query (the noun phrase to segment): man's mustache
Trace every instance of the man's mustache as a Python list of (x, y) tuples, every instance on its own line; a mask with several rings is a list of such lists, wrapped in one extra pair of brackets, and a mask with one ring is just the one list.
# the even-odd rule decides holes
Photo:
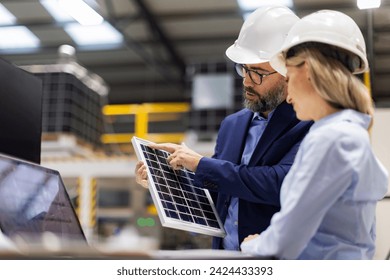
[(261, 96), (252, 88), (248, 87), (244, 87), (244, 90), (247, 92), (254, 94), (258, 96)]

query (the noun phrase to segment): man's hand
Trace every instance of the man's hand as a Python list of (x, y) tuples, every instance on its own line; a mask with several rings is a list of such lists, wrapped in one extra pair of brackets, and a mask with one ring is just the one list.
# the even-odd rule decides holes
[(135, 171), (136, 177), (136, 182), (145, 188), (148, 188), (147, 174), (146, 167), (142, 161), (139, 161), (136, 165)]
[(253, 234), (255, 235), (250, 235), (246, 237), (243, 241), (244, 242), (249, 241), (259, 236), (259, 234)]
[(177, 170), (183, 168), (195, 172), (200, 160), (203, 156), (197, 153), (190, 149), (184, 144), (180, 145), (169, 143), (164, 143), (162, 144), (150, 144), (149, 147), (155, 149), (159, 149), (167, 151), (172, 154), (167, 158), (169, 164), (171, 165), (173, 169)]

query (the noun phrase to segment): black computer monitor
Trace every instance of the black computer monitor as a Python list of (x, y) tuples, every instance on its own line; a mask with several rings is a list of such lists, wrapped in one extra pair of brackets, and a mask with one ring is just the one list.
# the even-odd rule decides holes
[(0, 152), (35, 163), (40, 163), (41, 147), (42, 119), (42, 82), (39, 78), (0, 58)]

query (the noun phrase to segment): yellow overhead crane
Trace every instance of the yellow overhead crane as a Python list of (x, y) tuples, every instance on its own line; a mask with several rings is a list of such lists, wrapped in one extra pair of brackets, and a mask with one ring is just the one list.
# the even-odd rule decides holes
[[(153, 142), (166, 142), (181, 143), (184, 138), (184, 133), (148, 133), (148, 129), (149, 121), (161, 121), (171, 119), (176, 119), (181, 116), (177, 113), (185, 113), (189, 111), (190, 107), (189, 103), (144, 103), (140, 104), (132, 104), (110, 105), (103, 106), (103, 113), (105, 116), (126, 115), (135, 115), (135, 133), (123, 133), (103, 134), (101, 138), (102, 143), (106, 144), (121, 143), (130, 143), (132, 137), (135, 136), (147, 139)], [(158, 114), (156, 117), (152, 118), (150, 114)]]

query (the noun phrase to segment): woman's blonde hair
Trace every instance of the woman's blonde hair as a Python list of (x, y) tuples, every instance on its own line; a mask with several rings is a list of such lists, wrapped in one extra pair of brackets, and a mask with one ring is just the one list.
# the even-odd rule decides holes
[[(373, 118), (374, 108), (372, 99), (368, 89), (359, 78), (352, 74), (347, 65), (346, 60), (339, 59), (339, 57), (348, 58), (348, 55), (339, 55), (345, 53), (343, 50), (327, 45), (321, 44), (321, 47), (300, 46), (298, 50), (295, 51), (293, 56), (286, 58), (286, 65), (293, 66), (298, 66), (308, 62), (309, 75), (314, 87), (321, 97), (329, 103), (332, 107), (342, 109), (353, 109), (362, 113), (368, 114)], [(372, 120), (370, 126), (372, 126)]]

